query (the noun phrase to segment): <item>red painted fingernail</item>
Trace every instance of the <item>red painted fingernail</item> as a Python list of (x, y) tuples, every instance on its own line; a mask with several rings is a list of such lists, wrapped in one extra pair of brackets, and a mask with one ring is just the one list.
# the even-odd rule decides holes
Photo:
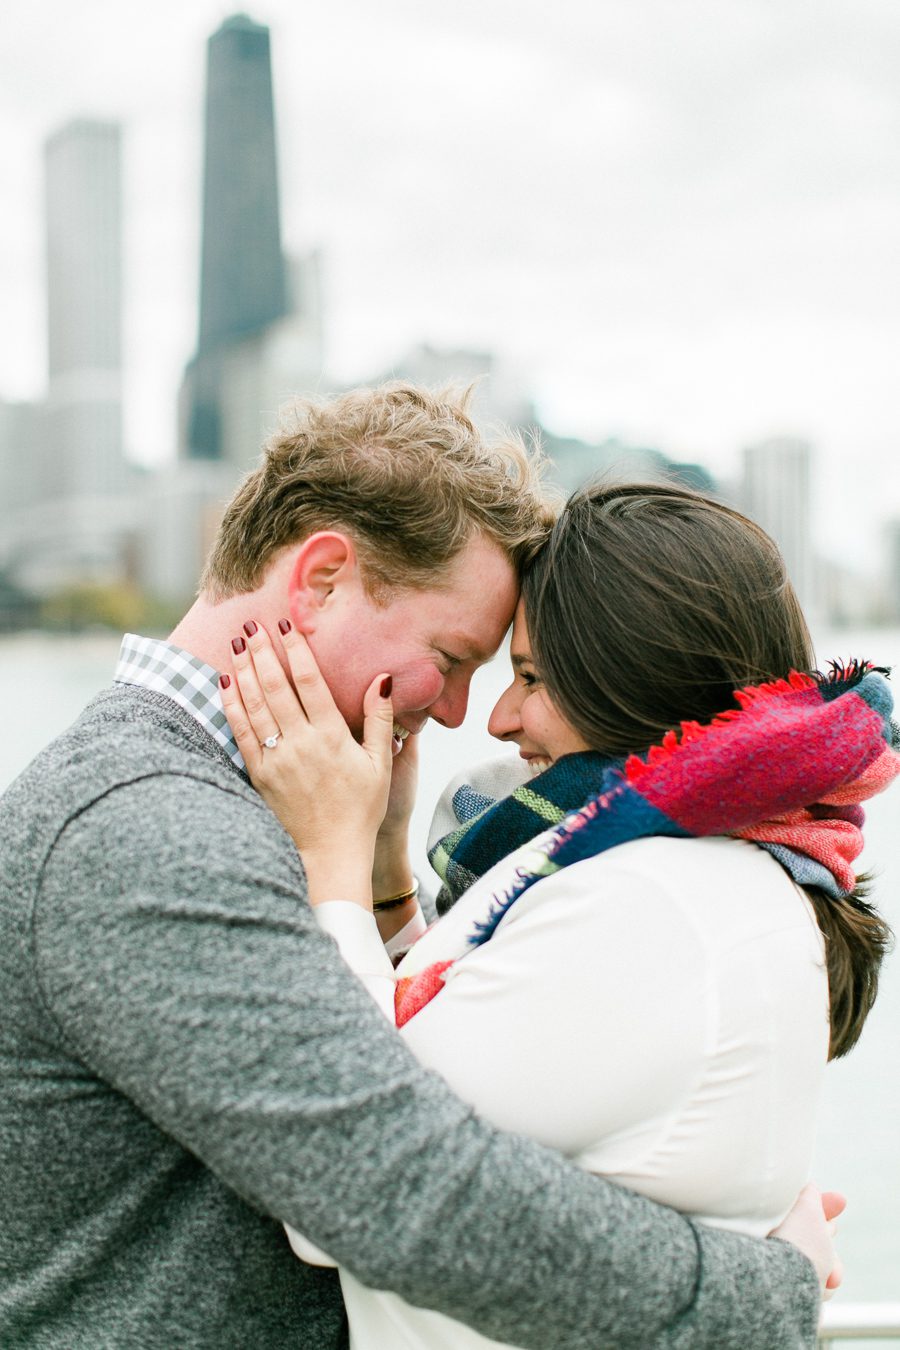
[(244, 638), (240, 636), (232, 639), (232, 647), (235, 654), (240, 654), (244, 652), (246, 648), (246, 643)]
[(285, 636), (291, 629), (291, 622), (287, 619), (284, 618), (279, 620), (278, 625), (280, 632)]
[(244, 631), (248, 637), (252, 637), (257, 631), (258, 626), (256, 622), (252, 620), (250, 620), (243, 624)]
[(219, 683), (221, 688), (226, 689), (230, 686), (231, 678), (228, 674), (222, 674), (219, 678)]
[(382, 698), (388, 698), (392, 691), (392, 685), (393, 681), (391, 675), (387, 675), (382, 680), (380, 688), (380, 694)]

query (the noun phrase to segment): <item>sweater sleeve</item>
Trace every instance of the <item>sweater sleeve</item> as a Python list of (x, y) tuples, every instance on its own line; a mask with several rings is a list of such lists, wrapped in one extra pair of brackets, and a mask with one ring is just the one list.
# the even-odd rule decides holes
[(45, 1007), (83, 1063), (203, 1162), (250, 1204), (303, 1232), (362, 1280), (467, 1323), (487, 1335), (522, 1346), (580, 1350), (596, 1346), (769, 1350), (813, 1344), (818, 1295), (813, 1267), (787, 1245), (697, 1230), (681, 1216), (586, 1174), (535, 1142), (488, 1127), (433, 1073), (421, 1068), (351, 973), (305, 903), (302, 868), (288, 839), (263, 805), (204, 781), (168, 775), (117, 788), (68, 823), (47, 861), (33, 923), (36, 975)]

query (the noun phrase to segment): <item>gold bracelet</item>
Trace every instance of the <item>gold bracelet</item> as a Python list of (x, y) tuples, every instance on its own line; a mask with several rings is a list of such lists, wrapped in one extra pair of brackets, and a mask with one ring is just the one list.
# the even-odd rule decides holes
[(373, 912), (381, 912), (398, 907), (409, 900), (417, 897), (419, 890), (419, 878), (414, 878), (410, 888), (391, 896), (373, 902)]

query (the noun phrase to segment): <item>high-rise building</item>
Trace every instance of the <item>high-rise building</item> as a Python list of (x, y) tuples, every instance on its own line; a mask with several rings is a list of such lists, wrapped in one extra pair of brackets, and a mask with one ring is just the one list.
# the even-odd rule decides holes
[(282, 252), (269, 30), (242, 14), (227, 19), (208, 40), (200, 307), (197, 352), (186, 370), (181, 394), (179, 439), (183, 458), (227, 462), (242, 471), (255, 455), (279, 404), (311, 382), (318, 384), (322, 356), (318, 316), (317, 258), (289, 268)]
[(817, 598), (814, 591), (814, 569), (811, 530), (811, 448), (805, 441), (784, 437), (767, 440), (744, 450), (741, 504), (745, 513), (763, 527), (777, 543), (784, 557), (788, 573), (802, 605), (811, 609)]
[(129, 571), (138, 503), (129, 489), (129, 473), (123, 453), (122, 382), (122, 230), (120, 126), (113, 121), (79, 118), (64, 125), (45, 144), (45, 198), (48, 358), (47, 397), (32, 406), (9, 409), (0, 421), (0, 435), (16, 455), (15, 495), (20, 507), (7, 514), (0, 530), (0, 560), (15, 583), (33, 595), (50, 595), (76, 583), (113, 583)]
[(200, 309), (198, 356), (260, 330), (286, 313), (285, 271), (281, 243), (269, 30), (242, 14), (228, 19), (208, 40)]
[(123, 480), (121, 334), (122, 284), (120, 126), (114, 122), (77, 118), (48, 139), (45, 149), (47, 304), (48, 328), (48, 398), (39, 477), (43, 498), (105, 494), (121, 490)]

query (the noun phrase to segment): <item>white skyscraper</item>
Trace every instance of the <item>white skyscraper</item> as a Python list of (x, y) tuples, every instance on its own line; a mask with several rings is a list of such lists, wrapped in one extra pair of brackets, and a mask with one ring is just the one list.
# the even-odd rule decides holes
[(816, 601), (810, 516), (811, 448), (805, 441), (789, 438), (774, 438), (745, 449), (742, 498), (743, 511), (768, 532), (779, 546), (785, 559), (789, 576), (804, 608), (811, 609)]
[(120, 491), (123, 485), (121, 339), (122, 286), (120, 129), (118, 123), (77, 118), (49, 138), (45, 147), (47, 252), (48, 386), (46, 429), (42, 450), (42, 487), (46, 498), (101, 496)]

